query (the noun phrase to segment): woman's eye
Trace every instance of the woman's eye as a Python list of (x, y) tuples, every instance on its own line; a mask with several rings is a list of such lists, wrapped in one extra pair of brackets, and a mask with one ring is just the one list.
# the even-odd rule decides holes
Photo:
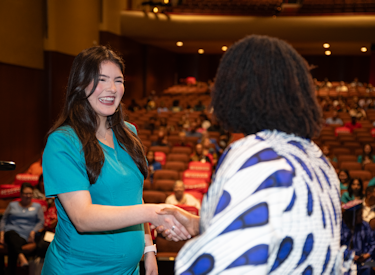
[(99, 79), (99, 81), (105, 81), (105, 79)]

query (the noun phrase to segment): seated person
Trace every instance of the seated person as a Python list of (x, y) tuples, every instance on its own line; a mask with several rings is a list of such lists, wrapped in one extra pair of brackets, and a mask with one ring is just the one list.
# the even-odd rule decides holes
[(375, 225), (375, 220), (372, 223), (370, 223), (371, 220), (375, 219), (375, 191), (375, 186), (368, 186), (366, 189), (365, 198), (363, 202), (363, 214), (362, 216), (364, 221), (368, 222), (370, 225), (373, 223), (374, 227)]
[(42, 156), (39, 160), (32, 164), (31, 165), (28, 169), (26, 173), (29, 174), (40, 176), (43, 172), (42, 165)]
[(328, 145), (323, 145), (322, 150), (322, 152), (327, 159), (328, 160), (331, 162), (333, 162), (337, 163), (337, 161), (338, 161), (336, 156), (332, 154), (331, 155), (330, 148)]
[[(354, 274), (363, 275), (371, 275), (371, 267), (363, 266), (362, 263), (366, 262), (371, 260), (373, 253), (375, 249), (375, 241), (373, 233), (368, 223), (362, 220), (362, 205), (359, 201), (357, 204), (350, 208), (345, 210), (343, 214), (343, 219), (341, 231), (341, 245), (346, 245), (350, 249), (355, 252), (354, 263), (357, 264), (357, 273)], [(352, 274), (351, 272), (344, 274)]]
[(346, 86), (344, 81), (340, 81), (339, 86), (336, 87), (336, 91), (339, 92), (348, 92), (348, 87)]
[(158, 137), (156, 141), (152, 142), (151, 146), (168, 146), (168, 140), (166, 135), (164, 131), (163, 130), (159, 130), (158, 133)]
[(201, 142), (203, 149), (203, 154), (209, 157), (212, 164), (215, 165), (216, 165), (218, 159), (218, 155), (216, 149), (216, 147), (211, 141), (208, 137), (204, 137)]
[[(349, 173), (347, 169), (343, 169), (339, 171), (338, 176), (338, 177), (340, 181), (340, 190), (347, 190), (351, 179)], [(374, 179), (374, 186), (375, 184), (375, 177)]]
[(35, 235), (39, 230), (43, 229), (44, 220), (44, 216), (41, 204), (32, 202), (33, 192), (33, 186), (29, 183), (23, 183), (20, 190), (21, 196), (21, 201), (14, 201), (9, 204), (5, 211), (0, 224), (0, 243), (8, 245), (8, 266), (11, 274), (15, 274), (17, 266), (17, 260), (19, 260), (21, 266), (28, 266), (28, 261), (23, 253), (22, 246), (28, 243), (35, 243)]
[(186, 136), (189, 137), (200, 137), (198, 138), (202, 137), (202, 133), (200, 133), (198, 132), (199, 126), (200, 125), (196, 122), (192, 122), (189, 128), (187, 132), (186, 130)]
[(333, 124), (343, 125), (343, 121), (338, 117), (338, 112), (336, 111), (335, 110), (332, 114), (332, 116), (326, 119), (326, 124), (330, 125)]
[(363, 198), (363, 183), (361, 179), (357, 178), (353, 178), (350, 182), (348, 187), (348, 191), (343, 194), (341, 198), (341, 202), (344, 203), (357, 199), (358, 200), (362, 200)]
[(173, 146), (180, 147), (187, 147), (191, 148), (193, 146), (190, 143), (186, 142), (186, 133), (182, 131), (178, 133), (180, 134), (179, 135), (180, 141), (174, 144)]
[(191, 155), (191, 159), (189, 160), (193, 161), (208, 162), (212, 164), (211, 159), (207, 156), (203, 150), (203, 145), (198, 143), (195, 147), (195, 152)]
[(196, 207), (199, 211), (200, 207), (200, 202), (193, 196), (189, 194), (184, 192), (185, 188), (184, 184), (181, 180), (177, 180), (174, 185), (173, 191), (174, 193), (167, 197), (166, 201), (165, 202), (166, 204), (179, 205), (187, 205)]
[(358, 156), (358, 157), (357, 161), (362, 164), (364, 165), (370, 163), (375, 163), (375, 155), (372, 154), (372, 152), (373, 150), (371, 145), (369, 144), (365, 144), (363, 148), (363, 154)]
[(147, 156), (149, 174), (149, 178), (151, 183), (153, 182), (153, 176), (155, 171), (158, 170), (162, 169), (161, 163), (156, 161), (155, 158), (155, 154), (152, 150), (148, 151), (146, 158)]
[(353, 131), (353, 130), (358, 128), (362, 128), (362, 126), (358, 121), (357, 123), (357, 118), (356, 116), (352, 116), (351, 118), (351, 122), (348, 122), (343, 125), (348, 128), (349, 128), (352, 133)]
[(35, 187), (33, 191), (33, 198), (42, 200), (46, 200), (44, 186), (44, 184), (43, 173), (39, 178), (38, 184)]

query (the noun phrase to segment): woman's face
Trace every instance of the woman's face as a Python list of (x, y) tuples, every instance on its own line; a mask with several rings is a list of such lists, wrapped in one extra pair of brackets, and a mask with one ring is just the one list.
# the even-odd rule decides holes
[(364, 147), (364, 150), (365, 154), (369, 154), (371, 151), (371, 146), (368, 144), (367, 143)]
[[(99, 80), (98, 84), (95, 90), (88, 98), (89, 103), (100, 119), (105, 119), (109, 116), (114, 114), (116, 110), (120, 103), (122, 97), (124, 93), (123, 75), (118, 65), (112, 62), (108, 61), (102, 63), (100, 67), (100, 71)], [(93, 87), (93, 80), (86, 89), (86, 95), (88, 95)]]
[(340, 182), (344, 182), (343, 183), (347, 181), (348, 179), (348, 178), (347, 174), (343, 171), (342, 170), (339, 174), (339, 178)]
[(22, 205), (26, 205), (30, 204), (33, 197), (33, 190), (31, 188), (27, 187), (25, 188), (24, 188), (21, 194), (21, 203)]
[(352, 186), (351, 186), (354, 193), (355, 193), (359, 191), (360, 191), (361, 186), (359, 181), (356, 179), (355, 179), (352, 184)]

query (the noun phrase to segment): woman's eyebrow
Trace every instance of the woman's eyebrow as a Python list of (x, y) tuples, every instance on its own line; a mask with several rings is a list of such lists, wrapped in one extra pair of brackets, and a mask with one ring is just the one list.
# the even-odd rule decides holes
[[(104, 77), (109, 78), (111, 77), (103, 74), (100, 74), (99, 77)], [(117, 79), (119, 79), (117, 78), (123, 79), (123, 76), (118, 76), (114, 78)]]

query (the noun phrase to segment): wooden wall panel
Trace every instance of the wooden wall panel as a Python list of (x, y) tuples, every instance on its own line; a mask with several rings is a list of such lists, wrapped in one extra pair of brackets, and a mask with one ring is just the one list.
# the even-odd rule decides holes
[(44, 138), (47, 130), (46, 116), (47, 116), (48, 105), (47, 96), (43, 84), (43, 70), (28, 68), (25, 67), (0, 63), (0, 85), (1, 89), (0, 112), (0, 123), (1, 127), (0, 144), (0, 160), (11, 160), (16, 162), (17, 170), (8, 172), (0, 171), (0, 184), (12, 182), (16, 174), (25, 171), (31, 163), (39, 157), (42, 150)]

